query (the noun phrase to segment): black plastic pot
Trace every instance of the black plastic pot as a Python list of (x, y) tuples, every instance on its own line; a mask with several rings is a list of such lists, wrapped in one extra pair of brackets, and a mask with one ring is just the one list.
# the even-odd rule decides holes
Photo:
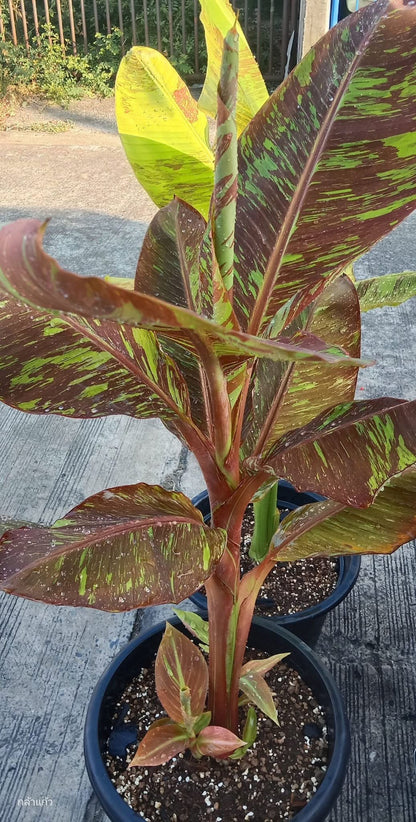
[[(333, 678), (322, 665), (313, 651), (294, 635), (265, 619), (255, 618), (250, 632), (249, 641), (251, 645), (270, 654), (289, 651), (291, 664), (301, 675), (325, 710), (331, 759), (325, 776), (316, 793), (305, 807), (296, 816), (296, 822), (323, 822), (335, 802), (343, 783), (350, 752), (350, 739), (349, 728), (341, 697)], [(125, 688), (143, 666), (148, 666), (153, 659), (163, 634), (165, 623), (160, 623), (131, 642), (118, 654), (101, 678), (93, 693), (87, 714), (84, 739), (85, 760), (90, 780), (102, 806), (112, 822), (143, 822), (143, 818), (129, 807), (117, 792), (108, 775), (103, 759), (103, 753), (111, 728), (111, 721), (115, 711), (116, 704)], [(178, 619), (174, 618), (170, 622), (180, 629), (184, 630)], [(130, 737), (125, 744), (133, 743), (135, 739)]]
[[(357, 579), (362, 559), (358, 556), (338, 557), (338, 581), (335, 589), (325, 600), (315, 605), (293, 614), (281, 615), (268, 615), (267, 610), (270, 605), (266, 599), (258, 598), (257, 604), (264, 612), (264, 617), (289, 630), (313, 647), (319, 637), (325, 619), (328, 612), (341, 603), (351, 590)], [(279, 480), (278, 487), (278, 508), (291, 511), (300, 506), (322, 500), (322, 496), (312, 493), (299, 492), (289, 483), (283, 480)], [(193, 498), (192, 502), (201, 512), (207, 521), (210, 516), (209, 494), (205, 491)], [(207, 600), (203, 594), (197, 592), (189, 598), (202, 610), (207, 610)]]

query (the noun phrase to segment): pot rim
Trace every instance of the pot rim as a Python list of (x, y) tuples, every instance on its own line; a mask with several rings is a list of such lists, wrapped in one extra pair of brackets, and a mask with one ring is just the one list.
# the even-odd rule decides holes
[[(332, 676), (313, 651), (298, 637), (280, 626), (260, 617), (254, 617), (253, 627), (260, 630), (263, 638), (267, 632), (281, 641), (285, 647), (290, 645), (299, 661), (307, 664), (310, 679), (319, 680), (321, 689), (326, 695), (326, 707), (332, 712), (333, 728), (333, 748), (330, 762), (321, 785), (306, 806), (294, 817), (301, 822), (321, 822), (333, 805), (342, 787), (350, 752), (350, 735), (348, 721), (340, 693)], [(102, 757), (100, 739), (100, 729), (102, 722), (103, 707), (107, 694), (113, 681), (128, 658), (137, 652), (140, 646), (163, 632), (166, 622), (162, 622), (155, 625), (128, 643), (115, 657), (100, 678), (94, 690), (88, 708), (85, 725), (84, 740), (84, 752), (87, 771), (92, 785), (104, 810), (113, 822), (144, 822), (143, 817), (131, 809), (116, 790), (110, 779)], [(184, 627), (177, 617), (172, 617), (168, 621), (185, 631)]]

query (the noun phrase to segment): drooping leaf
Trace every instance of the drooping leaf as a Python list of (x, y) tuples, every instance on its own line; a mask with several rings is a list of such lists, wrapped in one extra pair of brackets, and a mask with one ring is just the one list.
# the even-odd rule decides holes
[[(0, 233), (0, 289), (18, 301), (54, 313), (70, 313), (89, 318), (106, 319), (156, 331), (180, 344), (198, 356), (201, 346), (213, 350), (216, 356), (266, 357), (272, 359), (292, 359), (312, 357), (330, 362), (343, 362), (347, 365), (355, 363), (335, 346), (328, 346), (313, 335), (295, 335), (292, 339), (264, 340), (237, 332), (231, 332), (189, 310), (143, 294), (118, 288), (98, 277), (81, 277), (61, 268), (57, 262), (43, 251), (42, 242), (45, 225), (35, 220), (20, 220), (3, 228)], [(354, 364), (367, 364), (359, 361)]]
[(141, 741), (137, 750), (132, 760), (129, 764), (129, 768), (140, 766), (150, 767), (164, 764), (172, 758), (186, 749), (189, 737), (185, 729), (179, 724), (168, 722), (161, 724), (157, 722), (152, 724), (146, 734)]
[(171, 625), (167, 623), (165, 631), (157, 653), (155, 668), (155, 675), (156, 689), (160, 702), (172, 720), (185, 725), (188, 731), (192, 731), (195, 721), (204, 711), (208, 687), (208, 666), (201, 652), (194, 643)]
[[(257, 454), (266, 457), (275, 443), (287, 432), (307, 424), (326, 409), (333, 406), (335, 397), (339, 403), (348, 402), (354, 399), (358, 371), (357, 367), (338, 367), (309, 362), (285, 363), (271, 363), (264, 360), (258, 361), (253, 381), (252, 407), (247, 416), (242, 450), (243, 456)], [(294, 325), (305, 329), (332, 344), (340, 346), (352, 357), (358, 358), (360, 354), (360, 314), (358, 298), (353, 283), (343, 275), (327, 286), (315, 302), (298, 317)]]
[(329, 500), (302, 507), (283, 520), (274, 538), (275, 551), (271, 553), (279, 561), (285, 562), (313, 556), (331, 556), (357, 554), (390, 554), (403, 544), (416, 537), (416, 467), (411, 467), (400, 475), (392, 478), (379, 493), (370, 507), (363, 509), (359, 509), (345, 506), (341, 503)]
[(306, 56), (258, 112), (240, 138), (238, 199), (235, 241), (236, 267), (234, 281), (234, 307), (242, 328), (254, 334), (265, 330), (280, 308), (292, 298), (291, 316), (298, 313), (317, 296), (322, 287), (408, 215), (416, 206), (416, 143), (415, 120), (416, 88), (416, 13), (406, 0), (378, 0), (330, 30)]
[[(208, 63), (207, 72), (203, 88), (198, 103), (200, 109), (215, 119), (217, 111), (217, 88), (219, 81), (224, 38), (235, 23), (236, 15), (228, 0), (200, 0), (201, 8), (201, 20), (204, 26), (208, 55)], [(237, 107), (237, 114), (236, 118), (238, 133), (242, 131), (263, 104), (268, 98), (268, 92), (259, 68), (247, 42), (241, 27), (237, 22), (237, 29), (239, 36), (240, 48)]]
[(408, 401), (382, 398), (339, 405), (326, 411), (308, 425), (290, 433), (280, 440), (267, 458), (263, 467), (272, 471), (277, 477), (284, 476), (297, 487), (315, 491), (334, 500), (364, 508), (369, 505), (378, 491), (390, 477), (401, 472), (416, 462), (416, 401)]
[(116, 487), (91, 496), (51, 527), (25, 528), (7, 532), (0, 540), (0, 588), (10, 593), (54, 604), (86, 606), (112, 611), (122, 611), (154, 604), (179, 602), (192, 593), (210, 576), (225, 547), (225, 531), (204, 526), (201, 514), (183, 494), (140, 483), (136, 485)]
[(138, 180), (158, 206), (165, 206), (176, 194), (197, 209), (206, 217), (213, 186), (213, 157), (208, 138), (208, 124), (205, 115), (201, 112), (186, 85), (166, 58), (158, 51), (145, 47), (133, 47), (123, 59), (117, 75), (115, 92), (117, 124), (123, 146)]
[(271, 670), (271, 669), (285, 658), (291, 654), (288, 652), (273, 655), (264, 659), (250, 660), (242, 666), (241, 675), (245, 675), (249, 673), (253, 673), (264, 674)]
[(356, 281), (356, 287), (360, 302), (361, 311), (364, 312), (377, 308), (381, 308), (385, 306), (396, 306), (401, 304), (411, 298), (416, 296), (416, 272), (408, 271), (396, 274), (389, 274), (377, 277)]
[(241, 690), (250, 701), (254, 703), (262, 712), (274, 722), (278, 724), (276, 707), (273, 698), (273, 693), (263, 677), (260, 673), (250, 671), (240, 676), (239, 686)]
[(241, 747), (246, 743), (237, 736), (231, 731), (223, 727), (210, 725), (201, 731), (198, 735), (195, 741), (190, 747), (197, 755), (202, 756), (223, 757)]
[(206, 646), (209, 646), (209, 627), (208, 622), (201, 617), (196, 613), (176, 608), (175, 607), (174, 612), (190, 632)]
[(248, 706), (247, 716), (242, 735), (245, 745), (234, 752), (230, 757), (232, 759), (239, 759), (243, 757), (247, 751), (253, 744), (257, 736), (257, 716), (253, 706)]
[(172, 359), (164, 354), (152, 332), (103, 320), (88, 320), (72, 315), (57, 317), (20, 304), (11, 298), (0, 298), (0, 324), (3, 340), (0, 353), (0, 400), (24, 411), (60, 414), (66, 416), (83, 417), (125, 414), (140, 418), (159, 417), (165, 420), (174, 420), (179, 416), (185, 421), (191, 412), (187, 385)]

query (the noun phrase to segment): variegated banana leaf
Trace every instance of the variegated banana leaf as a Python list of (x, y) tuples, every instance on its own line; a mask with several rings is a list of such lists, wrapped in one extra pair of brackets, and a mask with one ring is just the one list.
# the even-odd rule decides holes
[(385, 306), (397, 306), (416, 296), (416, 272), (407, 271), (397, 274), (389, 274), (364, 280), (356, 281), (356, 286), (360, 302), (361, 311), (364, 312), (377, 308), (381, 308)]
[(208, 667), (205, 659), (198, 646), (168, 622), (158, 650), (155, 666), (155, 678), (157, 695), (163, 707), (171, 719), (186, 726), (187, 730), (191, 732), (197, 718), (204, 712), (208, 686)]
[(416, 467), (411, 467), (400, 475), (391, 479), (379, 493), (371, 506), (365, 509), (351, 508), (330, 500), (302, 507), (284, 520), (274, 538), (275, 558), (279, 561), (290, 561), (313, 556), (330, 556), (360, 554), (390, 554), (403, 544), (416, 537)]
[[(265, 459), (275, 443), (287, 432), (304, 426), (326, 409), (333, 406), (335, 396), (340, 404), (354, 399), (358, 371), (358, 367), (342, 368), (315, 363), (270, 363), (259, 359), (253, 378), (252, 399), (245, 424), (242, 447), (242, 456), (256, 455)], [(333, 344), (340, 345), (351, 357), (359, 357), (361, 330), (359, 303), (354, 285), (348, 277), (342, 276), (330, 283), (315, 302), (298, 317), (295, 324)]]
[(262, 107), (240, 138), (239, 163), (239, 187), (235, 241), (234, 309), (242, 327), (254, 334), (265, 331), (279, 309), (292, 299), (288, 320), (316, 298), (323, 286), (408, 215), (416, 205), (416, 11), (407, 0), (379, 0), (343, 21), (324, 36)]
[[(45, 225), (35, 220), (20, 220), (3, 228), (0, 233), (0, 290), (10, 295), (16, 300), (54, 314), (69, 313), (84, 317), (109, 320), (155, 331), (174, 340), (198, 356), (201, 346), (213, 351), (217, 357), (235, 356), (244, 358), (265, 357), (272, 359), (302, 359), (310, 357), (329, 362), (345, 362), (346, 366), (354, 364), (363, 365), (368, 363), (351, 359), (339, 347), (328, 345), (313, 335), (305, 334), (296, 335), (291, 339), (281, 338), (270, 341), (257, 338), (238, 332), (231, 332), (187, 309), (144, 294), (117, 287), (99, 277), (81, 277), (61, 268), (57, 262), (43, 251), (42, 242)], [(161, 249), (161, 254), (169, 261), (165, 249)]]
[(0, 540), (0, 588), (13, 594), (54, 604), (92, 607), (110, 611), (123, 611), (143, 606), (173, 602), (178, 603), (193, 592), (209, 577), (225, 549), (226, 533), (220, 529), (211, 529), (204, 525), (202, 515), (183, 494), (144, 484), (111, 488), (90, 497), (49, 528), (23, 528), (6, 533)]
[(284, 477), (292, 482), (296, 487), (318, 492), (330, 498), (352, 506), (363, 507), (370, 505), (376, 494), (388, 479), (416, 463), (416, 401), (395, 400), (390, 398), (382, 398), (338, 405), (326, 411), (307, 425), (284, 436), (275, 446), (264, 462), (248, 459), (246, 464), (272, 471), (276, 477)]
[(85, 417), (124, 414), (140, 418), (159, 417), (163, 420), (181, 419), (186, 425), (192, 425), (189, 395), (187, 385), (173, 360), (162, 351), (153, 332), (102, 320), (89, 320), (71, 315), (57, 317), (20, 304), (11, 298), (0, 296), (0, 324), (3, 340), (0, 351), (0, 400), (24, 411), (39, 413), (54, 413), (66, 416)]
[[(230, 29), (234, 26), (236, 17), (235, 12), (227, 0), (200, 0), (201, 10), (200, 18), (204, 26), (208, 57), (207, 73), (202, 91), (198, 103), (200, 109), (215, 119), (217, 111), (217, 88), (219, 81), (224, 39)], [(240, 53), (238, 87), (238, 97), (236, 118), (238, 133), (242, 131), (269, 96), (259, 68), (240, 26), (237, 21), (237, 28), (240, 44)]]
[(213, 186), (213, 155), (209, 145), (208, 124), (205, 115), (201, 112), (186, 85), (166, 58), (158, 51), (145, 47), (133, 47), (122, 60), (117, 76), (115, 91), (117, 124), (123, 146), (136, 176), (149, 195), (158, 206), (164, 206), (176, 195), (195, 207), (206, 217)]

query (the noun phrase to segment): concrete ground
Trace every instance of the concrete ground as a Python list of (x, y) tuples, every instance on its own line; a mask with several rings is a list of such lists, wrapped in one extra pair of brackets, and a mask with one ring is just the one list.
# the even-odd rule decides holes
[[(83, 724), (89, 696), (102, 670), (131, 635), (170, 610), (165, 608), (121, 615), (108, 614), (86, 609), (56, 608), (3, 595), (0, 599), (1, 638), (0, 655), (2, 689), (0, 818), (12, 822), (105, 822), (106, 818), (93, 795), (85, 770), (82, 751)], [(416, 776), (414, 766), (416, 703), (415, 643), (416, 609), (414, 545), (389, 558), (365, 558), (359, 580), (350, 597), (327, 619), (317, 650), (333, 673), (344, 696), (352, 726), (353, 753), (346, 784), (329, 822), (411, 822), (416, 819)], [(0, 225), (23, 216), (52, 217), (44, 246), (65, 266), (80, 273), (133, 275), (145, 228), (156, 209), (135, 180), (117, 139), (111, 101), (81, 101), (68, 112), (55, 107), (28, 107), (7, 122), (8, 130), (0, 134)], [(154, 482), (195, 495), (204, 485), (196, 463), (158, 421), (138, 421), (122, 416), (86, 421), (31, 416), (0, 406), (0, 519), (49, 523), (92, 493), (113, 485), (141, 481)], [(414, 396), (416, 352), (413, 300), (401, 308), (374, 312), (364, 318), (364, 354), (376, 357), (380, 365), (361, 372), (358, 397), (385, 395), (410, 398)], [(416, 220), (413, 216), (360, 262), (359, 271), (362, 276), (416, 268), (416, 249), (414, 243)], [(20, 807), (25, 798), (53, 800), (47, 807)], [(70, 121), (70, 130), (53, 134), (51, 123)]]

